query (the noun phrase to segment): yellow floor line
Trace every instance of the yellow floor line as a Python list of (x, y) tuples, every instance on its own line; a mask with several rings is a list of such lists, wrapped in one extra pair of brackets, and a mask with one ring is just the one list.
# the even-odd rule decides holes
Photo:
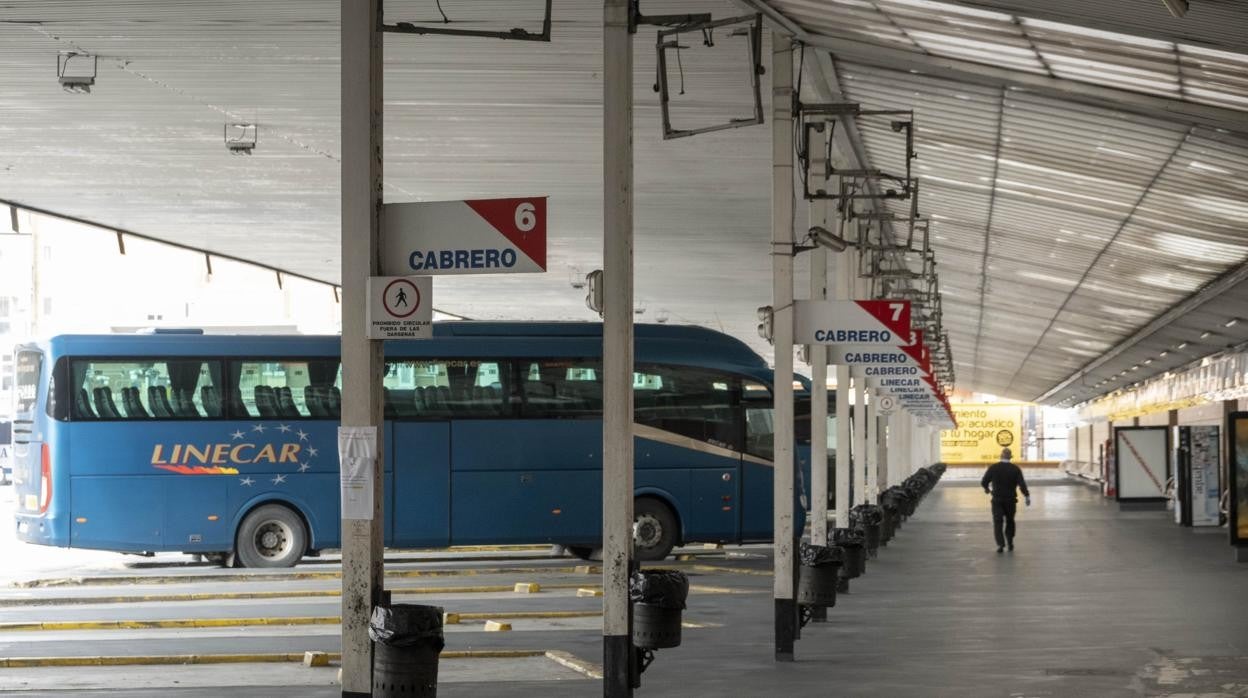
[[(52, 578), (13, 583), (15, 588), (58, 588), (79, 586), (128, 585), (161, 585), (224, 582), (310, 581), (340, 579), (341, 571), (300, 571), (284, 573), (236, 573), (169, 575), (130, 575)], [(553, 566), (417, 569), (389, 569), (384, 573), (387, 578), (407, 578), (477, 576), (501, 574), (529, 575), (534, 574), (586, 574), (582, 565)], [(588, 574), (600, 573), (601, 568), (594, 567)]]
[(690, 569), (699, 572), (722, 573), (736, 574), (754, 576), (765, 576), (769, 577), (773, 575), (773, 570), (765, 570), (716, 566), (700, 564), (686, 566)]
[[(255, 663), (302, 663), (305, 653), (295, 653), (259, 653), (211, 654), (105, 656), (0, 658), (0, 668), (78, 667), (89, 666), (122, 666)], [(524, 650), (501, 649), (497, 650), (455, 650), (443, 651), (439, 656), (443, 659), (465, 659), (520, 658), (546, 656), (546, 650)], [(330, 661), (341, 661), (341, 653), (326, 653)]]
[(567, 652), (562, 651), (552, 650), (545, 653), (545, 657), (563, 666), (578, 672), (592, 679), (603, 679), (603, 672), (601, 666), (578, 657)]
[[(131, 595), (81, 597), (63, 597), (0, 599), (0, 607), (73, 605), (159, 602), (185, 602), (223, 600), (336, 597), (341, 595), (341, 589), (314, 590), (219, 592), (208, 592), (177, 594)], [(415, 595), (469, 593), (501, 593), (514, 591), (514, 584), (508, 585), (490, 585), (435, 587), (407, 587), (390, 589), (394, 596)], [(544, 590), (561, 590), (585, 588), (584, 583), (543, 584)]]
[[(6, 622), (0, 622), (0, 632), (23, 631), (78, 631), (101, 630), (205, 628), (265, 626), (337, 625), (341, 620), (339, 616), (292, 616), (288, 617), (258, 617), (140, 620), (86, 621)], [(559, 619), (597, 617), (602, 615), (601, 610), (578, 610), (574, 611), (510, 611), (488, 612), (455, 612), (456, 616), (462, 621), (501, 619)]]

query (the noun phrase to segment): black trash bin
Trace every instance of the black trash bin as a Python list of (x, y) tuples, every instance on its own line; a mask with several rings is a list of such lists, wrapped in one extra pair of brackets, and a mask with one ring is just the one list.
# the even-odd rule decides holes
[(882, 499), (881, 507), (882, 513), (880, 546), (884, 547), (895, 537), (896, 525), (899, 514), (896, 503), (891, 501), (884, 503)]
[(799, 549), (799, 557), (800, 563), (797, 596), (797, 603), (803, 606), (822, 607), (826, 608), (836, 606), (836, 591), (839, 573), (844, 557), (844, 551), (839, 546), (821, 546), (802, 543)]
[(870, 504), (862, 504), (854, 508), (853, 514), (864, 532), (867, 555), (872, 558), (876, 557), (881, 541), (881, 534), (883, 511), (879, 506)]
[(393, 696), (437, 696), (439, 654), (444, 647), (442, 607), (407, 604), (374, 607), (370, 620), (369, 635), (374, 642), (372, 695), (376, 698), (387, 698)]
[(832, 539), (833, 544), (843, 549), (843, 561), (840, 571), (840, 576), (849, 579), (857, 578), (865, 572), (866, 556), (865, 534), (861, 528), (834, 528)]
[(663, 569), (648, 569), (635, 572), (630, 576), (630, 598), (633, 603), (633, 644), (641, 649), (647, 650), (677, 647), (681, 644), (681, 626), (682, 612), (685, 608), (689, 588), (687, 576), (680, 571)]

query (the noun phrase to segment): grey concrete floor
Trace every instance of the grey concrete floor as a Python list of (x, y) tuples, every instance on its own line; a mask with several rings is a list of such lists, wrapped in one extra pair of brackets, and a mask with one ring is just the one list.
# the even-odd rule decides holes
[[(1020, 510), (1016, 553), (997, 555), (992, 538), (987, 497), (975, 486), (944, 482), (829, 613), (829, 623), (805, 627), (792, 664), (772, 661), (770, 578), (739, 572), (768, 569), (769, 559), (722, 560), (707, 564), (737, 572), (689, 568), (695, 584), (725, 586), (743, 594), (692, 594), (687, 616), (709, 626), (686, 632), (683, 647), (662, 651), (645, 676), (638, 696), (1074, 696), (1176, 696), (1209, 698), (1248, 696), (1248, 565), (1233, 563), (1224, 530), (1196, 532), (1173, 525), (1165, 512), (1123, 512), (1090, 488), (1074, 483), (1035, 484), (1032, 508)], [(440, 686), (443, 696), (580, 696), (601, 694), (599, 682), (552, 676), (547, 682), (528, 675), (510, 680), (482, 665), (482, 681), (461, 680)], [(495, 637), (448, 633), (448, 648), (533, 646), (569, 651), (591, 661), (601, 661), (597, 634), (580, 627), (553, 628), (534, 633), (518, 632)], [(302, 686), (283, 691), (247, 683), (248, 667), (224, 667), (222, 686), (237, 683), (239, 688), (159, 688), (117, 691), (30, 692), (23, 695), (250, 696), (338, 696), (336, 686)], [(245, 644), (290, 650), (337, 641), (292, 627), (282, 638), (251, 638)], [(177, 651), (210, 651), (236, 639), (188, 635)], [(73, 641), (55, 643), (67, 652)], [(300, 604), (298, 613), (317, 610)]]

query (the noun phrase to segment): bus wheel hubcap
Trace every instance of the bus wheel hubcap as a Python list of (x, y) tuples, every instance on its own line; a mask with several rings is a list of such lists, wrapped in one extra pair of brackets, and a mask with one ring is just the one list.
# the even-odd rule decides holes
[(259, 552), (267, 557), (276, 557), (285, 553), (289, 544), (290, 532), (283, 523), (271, 521), (262, 525), (257, 532), (256, 540)]
[(662, 524), (654, 516), (647, 514), (642, 514), (636, 518), (635, 527), (635, 538), (638, 546), (644, 548), (649, 548), (657, 545), (662, 537)]

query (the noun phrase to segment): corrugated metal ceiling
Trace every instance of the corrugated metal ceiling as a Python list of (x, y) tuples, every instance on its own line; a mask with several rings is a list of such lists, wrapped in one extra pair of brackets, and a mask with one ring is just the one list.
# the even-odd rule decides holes
[[(0, 7), (0, 197), (184, 243), (256, 259), (328, 280), (337, 279), (338, 73), (336, 1), (253, 1), (61, 0)], [(1248, 152), (1242, 142), (1207, 129), (1029, 93), (883, 69), (860, 60), (839, 63), (843, 91), (866, 106), (916, 108), (924, 209), (932, 218), (949, 329), (962, 387), (1026, 398), (1043, 393), (1212, 278), (1246, 259)], [(592, 318), (569, 282), (600, 264), (600, 2), (555, 0), (555, 41), (549, 45), (390, 36), (387, 40), (386, 173), (389, 200), (426, 200), (542, 193), (552, 194), (551, 273), (539, 276), (458, 278), (439, 281), (438, 305), (472, 317)], [(1223, 20), (1202, 41), (1174, 32), (1147, 13), (1110, 17), (1073, 0), (1046, 3), (1043, 16), (1013, 17), (1007, 0), (952, 4), (919, 0), (773, 0), (767, 3), (812, 32), (855, 38), (926, 57), (946, 56), (1046, 76), (1247, 110), (1244, 47), (1248, 16), (1228, 4), (1202, 0), (1193, 9), (1216, 8)], [(761, 127), (666, 143), (659, 140), (651, 34), (641, 33), (637, 46), (638, 295), (644, 321), (660, 317), (720, 327), (769, 352), (753, 335), (753, 308), (769, 300), (770, 130)], [(738, 110), (740, 61), (692, 62), (683, 117), (712, 119)], [(541, 0), (442, 0), (452, 19), (532, 26)], [(78, 48), (100, 55), (100, 77), (91, 96), (61, 93), (53, 70), (57, 51)], [(874, 165), (897, 170), (902, 156), (886, 124), (863, 119), (860, 130)], [(222, 125), (232, 119), (260, 121), (260, 145), (251, 158), (229, 156), (221, 141)], [(434, 19), (432, 2), (387, 0), (392, 18)], [(688, 0), (678, 10), (738, 14), (729, 2)], [(1146, 39), (1129, 41), (1079, 29), (1081, 16), (1100, 32), (1137, 27)], [(1057, 12), (1068, 12), (1071, 23), (1054, 23)]]
[[(943, 79), (923, 74), (924, 61), (951, 58), (1052, 77), (1235, 109), (1248, 109), (1248, 56), (1169, 40), (1110, 34), (1101, 23), (1094, 29), (999, 12), (980, 3), (933, 2), (929, 0), (776, 0), (767, 3), (812, 36), (840, 36), (915, 53), (914, 70), (903, 71), (870, 65), (869, 54), (835, 62), (845, 97), (866, 107), (915, 109), (922, 211), (931, 217), (945, 309), (960, 384), (987, 392), (1026, 398), (1039, 397), (1209, 282), (1248, 260), (1248, 141), (1183, 122), (1049, 97), (1011, 86)], [(904, 153), (901, 140), (880, 122), (857, 119), (871, 162), (889, 171), (902, 171)], [(1189, 359), (1225, 346), (1226, 335), (1200, 340), (1202, 330), (1177, 332), (1190, 342), (1181, 354)], [(1163, 367), (1150, 363), (1132, 371), (1137, 379)], [(1058, 402), (1071, 394), (1064, 390), (1045, 399)], [(1129, 351), (1104, 370), (1130, 360)], [(1088, 386), (1103, 393), (1114, 385)]]

